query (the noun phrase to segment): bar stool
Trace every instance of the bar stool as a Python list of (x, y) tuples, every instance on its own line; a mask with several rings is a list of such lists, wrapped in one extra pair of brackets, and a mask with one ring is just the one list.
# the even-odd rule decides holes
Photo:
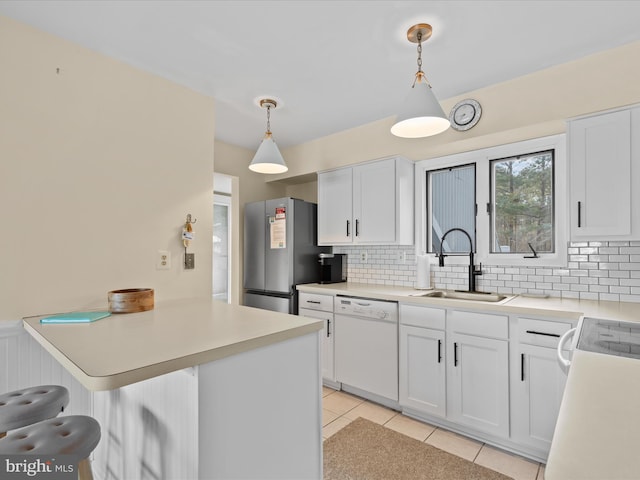
[(69, 403), (69, 392), (65, 387), (54, 385), (42, 385), (13, 391), (0, 395), (0, 438), (4, 437), (7, 431), (33, 424), (37, 422), (55, 417), (64, 410), (65, 406)]
[(0, 438), (0, 455), (23, 454), (62, 455), (75, 455), (81, 459), (78, 466), (78, 479), (83, 480), (93, 480), (93, 475), (88, 457), (98, 444), (101, 436), (100, 424), (94, 419), (83, 415), (72, 415), (53, 418), (11, 431), (4, 438)]

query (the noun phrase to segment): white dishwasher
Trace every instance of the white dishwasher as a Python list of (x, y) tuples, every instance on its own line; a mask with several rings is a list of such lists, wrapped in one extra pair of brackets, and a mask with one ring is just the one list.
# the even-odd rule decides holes
[(345, 385), (397, 402), (398, 398), (398, 303), (393, 302), (337, 295), (335, 299), (334, 312), (334, 323), (335, 333), (334, 338), (335, 372), (337, 381)]

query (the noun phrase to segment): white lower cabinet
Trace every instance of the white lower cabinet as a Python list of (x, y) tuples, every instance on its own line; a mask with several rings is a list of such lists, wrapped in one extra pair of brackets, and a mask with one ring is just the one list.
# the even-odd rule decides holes
[(501, 437), (509, 437), (509, 363), (508, 320), (507, 316), (452, 310), (447, 323), (449, 340), (447, 356), (448, 378), (448, 416), (455, 423), (472, 427), (477, 430)]
[(566, 375), (558, 365), (556, 353), (557, 344), (561, 335), (572, 327), (571, 323), (525, 318), (518, 318), (518, 339), (512, 360), (512, 438), (519, 444), (533, 448), (541, 456), (546, 457), (550, 448), (566, 381)]
[(324, 321), (324, 327), (321, 333), (321, 356), (322, 378), (326, 380), (335, 381), (334, 355), (333, 322), (334, 315), (331, 313), (300, 308), (299, 311), (299, 315), (311, 318), (320, 319)]
[(323, 320), (324, 322), (324, 327), (321, 333), (321, 343), (320, 347), (322, 371), (322, 379), (331, 382), (335, 382), (334, 345), (334, 330), (333, 295), (312, 294), (304, 292), (300, 292), (299, 297), (299, 306), (298, 315)]
[(445, 310), (441, 309), (401, 304), (399, 308), (400, 318), (399, 341), (399, 401), (400, 405), (423, 413), (442, 417), (446, 416), (446, 374), (445, 351)]
[(443, 417), (446, 415), (446, 371), (444, 358), (445, 336), (444, 331), (401, 325), (400, 330), (400, 357), (399, 361), (400, 377), (399, 401), (400, 405), (410, 407), (422, 412)]
[(450, 368), (450, 384), (449, 407), (450, 419), (459, 424), (466, 425), (485, 432), (504, 437), (509, 436), (509, 394), (508, 371), (508, 341), (467, 335), (453, 332), (449, 345), (448, 364)]

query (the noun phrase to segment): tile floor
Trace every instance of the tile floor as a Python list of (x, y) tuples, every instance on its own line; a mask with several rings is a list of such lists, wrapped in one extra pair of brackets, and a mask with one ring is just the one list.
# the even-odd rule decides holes
[(325, 440), (357, 418), (362, 417), (461, 457), (490, 469), (497, 471), (518, 480), (544, 480), (544, 465), (538, 463), (434, 426), (412, 419), (397, 412), (347, 393), (323, 387), (323, 436)]

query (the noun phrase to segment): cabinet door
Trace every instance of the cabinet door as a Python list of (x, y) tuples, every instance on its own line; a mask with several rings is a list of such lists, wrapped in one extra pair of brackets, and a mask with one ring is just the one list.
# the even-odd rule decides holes
[(355, 224), (354, 239), (355, 243), (396, 243), (396, 163), (394, 158), (357, 166), (353, 170), (353, 216)]
[(410, 407), (422, 412), (443, 417), (446, 415), (446, 390), (444, 350), (445, 331), (434, 330), (402, 325), (400, 329), (399, 372), (399, 401), (400, 405)]
[(541, 449), (543, 455), (548, 454), (552, 439), (566, 381), (566, 376), (557, 363), (556, 350), (552, 348), (521, 344), (518, 348), (519, 360), (513, 387), (513, 426), (512, 431), (514, 439), (520, 443)]
[(333, 318), (334, 319), (333, 313), (324, 312), (300, 308), (299, 311), (299, 315), (311, 318), (320, 319), (324, 321), (324, 327), (321, 333), (321, 353), (322, 375), (323, 378), (331, 381), (335, 381), (334, 356)]
[(318, 174), (318, 205), (317, 209), (318, 219), (318, 245), (351, 244), (353, 239), (354, 229), (352, 222), (352, 168), (346, 168)]
[(631, 112), (626, 110), (577, 120), (571, 122), (569, 132), (570, 149), (571, 211), (572, 238), (622, 236), (631, 234)]
[(447, 355), (450, 389), (448, 403), (451, 420), (484, 432), (504, 437), (509, 436), (509, 394), (508, 371), (508, 341), (453, 333), (449, 346)]

